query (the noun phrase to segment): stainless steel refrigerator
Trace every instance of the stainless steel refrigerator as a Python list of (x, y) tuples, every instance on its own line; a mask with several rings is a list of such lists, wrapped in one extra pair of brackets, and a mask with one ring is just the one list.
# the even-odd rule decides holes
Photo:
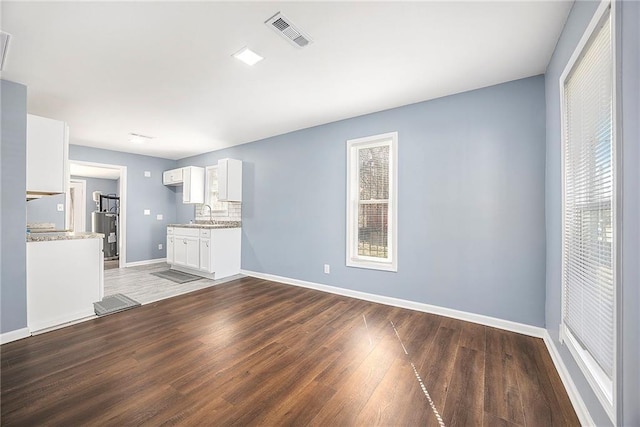
[(118, 217), (117, 213), (107, 212), (100, 212), (94, 211), (92, 214), (92, 232), (104, 234), (103, 247), (105, 259), (113, 259), (118, 257), (117, 221)]

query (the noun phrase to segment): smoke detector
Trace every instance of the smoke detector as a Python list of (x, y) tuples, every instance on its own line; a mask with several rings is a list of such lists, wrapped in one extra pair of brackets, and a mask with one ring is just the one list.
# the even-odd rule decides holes
[(5, 62), (7, 55), (9, 44), (9, 43), (11, 36), (10, 34), (3, 31), (0, 31), (0, 71), (4, 71)]
[(296, 47), (301, 48), (308, 46), (312, 41), (310, 37), (293, 25), (291, 21), (281, 13), (279, 12), (266, 21), (265, 24), (290, 43)]

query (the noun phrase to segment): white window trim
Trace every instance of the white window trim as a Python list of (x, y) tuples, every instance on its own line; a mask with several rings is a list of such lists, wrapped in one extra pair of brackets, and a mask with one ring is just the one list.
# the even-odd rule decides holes
[[(397, 272), (397, 260), (398, 256), (397, 231), (397, 167), (398, 133), (392, 132), (383, 134), (360, 138), (347, 141), (347, 180), (346, 261), (347, 267), (353, 267)], [(358, 148), (377, 146), (390, 144), (389, 157), (389, 199), (388, 230), (388, 258), (383, 261), (376, 257), (359, 256), (357, 252), (358, 232), (358, 214), (359, 182), (357, 174), (357, 164), (358, 159), (355, 154)]]
[[(617, 286), (620, 266), (619, 257), (619, 240), (621, 225), (618, 202), (619, 182), (618, 178), (619, 170), (617, 163), (618, 154), (617, 149), (617, 72), (616, 25), (615, 0), (602, 0), (599, 5), (592, 19), (567, 64), (559, 80), (562, 156), (562, 249), (561, 260), (564, 260), (565, 248), (564, 236), (565, 224), (564, 214), (565, 208), (565, 202), (564, 195), (566, 182), (564, 174), (565, 166), (565, 122), (566, 104), (564, 94), (564, 84), (569, 75), (595, 31), (599, 26), (607, 12), (610, 12), (613, 78), (612, 121), (612, 147), (613, 171), (612, 175), (614, 191), (612, 203), (613, 232), (614, 238), (613, 252), (614, 266), (613, 270), (614, 280), (614, 299), (613, 366), (613, 373), (611, 381), (590, 354), (583, 349), (564, 322), (564, 308), (565, 304), (564, 283), (562, 284), (560, 340), (568, 349), (614, 425), (617, 425), (619, 407), (617, 403), (618, 389), (618, 367), (619, 319), (618, 306), (620, 297)], [(564, 261), (562, 265), (562, 277), (564, 277)]]
[[(204, 204), (211, 206), (213, 205), (210, 199), (210, 185), (209, 172), (213, 170), (217, 171), (218, 167), (216, 164), (212, 166), (207, 166), (205, 169), (205, 195)], [(225, 204), (227, 207), (226, 209), (217, 209), (211, 211), (217, 213), (228, 213), (228, 209), (228, 204)], [(223, 203), (225, 202), (220, 202)]]

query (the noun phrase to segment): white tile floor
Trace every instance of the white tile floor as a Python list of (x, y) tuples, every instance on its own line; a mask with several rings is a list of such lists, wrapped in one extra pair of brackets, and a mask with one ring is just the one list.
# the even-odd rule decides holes
[(106, 296), (118, 293), (123, 294), (143, 304), (147, 304), (153, 302), (223, 283), (242, 277), (242, 275), (233, 276), (217, 280), (213, 280), (204, 278), (194, 281), (182, 284), (177, 283), (153, 275), (150, 273), (169, 269), (169, 265), (165, 263), (158, 263), (149, 265), (116, 269), (105, 270), (104, 275), (104, 295)]

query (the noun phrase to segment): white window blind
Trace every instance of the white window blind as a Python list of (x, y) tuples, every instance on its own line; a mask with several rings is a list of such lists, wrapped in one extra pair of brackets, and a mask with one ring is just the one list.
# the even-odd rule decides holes
[(564, 175), (563, 200), (563, 324), (584, 352), (593, 360), (610, 381), (614, 379), (614, 311), (615, 295), (614, 291), (615, 245), (613, 128), (613, 72), (611, 18), (609, 12), (597, 27), (564, 81), (563, 154)]

